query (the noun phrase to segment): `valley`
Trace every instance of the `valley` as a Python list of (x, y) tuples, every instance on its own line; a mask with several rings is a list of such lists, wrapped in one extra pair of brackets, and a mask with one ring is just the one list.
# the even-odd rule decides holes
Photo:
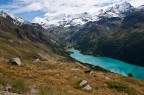
[(144, 74), (143, 76), (144, 70), (144, 4), (136, 8), (127, 2), (123, 2), (98, 11), (97, 11), (92, 14), (86, 12), (75, 14), (61, 14), (57, 16), (53, 16), (45, 18), (39, 17), (35, 17), (31, 22), (10, 13), (4, 11), (0, 11), (0, 95), (144, 95)]

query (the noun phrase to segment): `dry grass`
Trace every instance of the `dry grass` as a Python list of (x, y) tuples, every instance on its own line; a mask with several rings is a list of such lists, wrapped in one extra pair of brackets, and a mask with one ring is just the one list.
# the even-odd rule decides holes
[[(111, 77), (109, 78), (113, 81), (116, 81), (124, 84), (126, 83), (130, 88), (134, 88), (136, 94), (139, 95), (144, 95), (144, 81), (139, 80), (137, 79), (126, 77), (121, 77), (121, 75), (109, 73), (99, 72), (93, 71), (93, 73), (91, 74), (86, 74), (84, 73), (85, 69), (80, 68), (74, 64), (72, 63), (61, 62), (53, 61), (47, 61), (40, 63), (32, 63), (31, 61), (23, 62), (23, 65), (21, 66), (14, 66), (9, 64), (4, 61), (2, 62), (0, 62), (0, 73), (4, 76), (0, 79), (5, 80), (10, 83), (15, 83), (11, 80), (15, 80), (16, 81), (18, 79), (22, 80), (24, 82), (24, 84), (28, 84), (28, 90), (24, 90), (24, 92), (27, 91), (27, 92), (30, 91), (31, 88), (30, 87), (34, 86), (39, 91), (38, 95), (128, 95), (130, 94), (123, 91), (118, 91), (109, 87), (107, 84), (108, 80), (105, 79), (105, 77)], [(81, 80), (87, 80), (93, 89), (91, 92), (87, 92), (81, 89), (76, 87), (76, 83)], [(22, 82), (21, 84), (20, 82), (20, 87), (22, 88), (26, 88), (25, 87)], [(80, 70), (72, 70), (72, 68), (75, 68)]]

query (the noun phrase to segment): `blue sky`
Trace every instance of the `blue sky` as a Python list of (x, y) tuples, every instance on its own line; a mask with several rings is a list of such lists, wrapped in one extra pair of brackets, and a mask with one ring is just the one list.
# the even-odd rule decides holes
[(0, 4), (6, 4), (12, 1), (13, 0), (0, 0)]
[(31, 21), (37, 16), (42, 17), (43, 17), (44, 13), (45, 12), (39, 11), (35, 11), (33, 12), (28, 12), (15, 14), (18, 16), (26, 20)]
[(22, 18), (26, 20), (31, 21), (36, 17), (49, 18), (53, 16), (57, 17), (58, 15), (67, 14), (76, 14), (85, 12), (92, 13), (93, 13), (100, 10), (101, 9), (111, 6), (115, 4), (120, 3), (126, 1), (130, 3), (135, 7), (137, 7), (143, 4), (144, 4), (144, 0), (0, 0), (0, 10), (3, 10), (12, 14), (14, 14), (21, 17)]
[[(16, 2), (15, 2), (16, 0), (0, 0), (0, 6), (6, 6), (6, 8), (0, 8), (0, 10), (4, 10), (5, 11), (16, 15), (28, 21), (32, 21), (37, 16), (43, 17), (44, 16), (44, 14), (46, 12), (40, 11), (39, 9), (38, 11), (33, 11), (33, 12), (29, 11), (27, 12), (26, 10), (25, 12), (17, 12), (17, 13), (14, 12), (17, 10), (16, 8), (12, 8), (12, 6), (10, 6), (10, 7), (8, 5), (15, 5)], [(21, 4), (20, 6), (22, 6)], [(9, 7), (9, 8), (8, 8)]]

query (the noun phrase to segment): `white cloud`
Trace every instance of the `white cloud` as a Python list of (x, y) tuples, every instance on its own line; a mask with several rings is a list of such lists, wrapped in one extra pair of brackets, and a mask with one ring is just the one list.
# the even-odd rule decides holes
[(144, 4), (144, 0), (13, 0), (13, 1), (6, 5), (1, 5), (0, 8), (1, 9), (10, 11), (11, 13), (15, 13), (15, 14), (28, 12), (37, 11), (42, 11), (46, 13), (45, 15), (46, 17), (55, 16), (63, 14), (76, 14), (86, 12), (92, 13), (97, 11), (95, 10), (98, 10), (102, 8), (105, 8), (114, 4), (126, 1), (130, 2), (133, 6), (137, 7), (143, 4)]
[(139, 6), (144, 4), (144, 0), (129, 0), (130, 3), (135, 7), (139, 7)]

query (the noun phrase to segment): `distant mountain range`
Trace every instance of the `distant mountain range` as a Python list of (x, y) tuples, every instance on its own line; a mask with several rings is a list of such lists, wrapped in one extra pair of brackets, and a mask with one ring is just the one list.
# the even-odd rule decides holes
[(133, 7), (130, 3), (124, 2), (120, 4), (116, 4), (115, 6), (111, 7), (108, 8), (104, 10), (104, 9), (99, 10), (99, 12), (94, 12), (94, 14), (90, 14), (87, 12), (86, 12), (79, 14), (74, 14), (66, 15), (64, 14), (57, 16), (46, 18), (37, 17), (31, 22), (36, 23), (37, 23), (41, 25), (45, 28), (47, 28), (57, 26), (69, 27), (70, 26), (83, 25), (90, 21), (98, 21), (102, 16), (111, 17), (121, 17), (121, 18), (134, 11), (135, 10), (137, 9)]

